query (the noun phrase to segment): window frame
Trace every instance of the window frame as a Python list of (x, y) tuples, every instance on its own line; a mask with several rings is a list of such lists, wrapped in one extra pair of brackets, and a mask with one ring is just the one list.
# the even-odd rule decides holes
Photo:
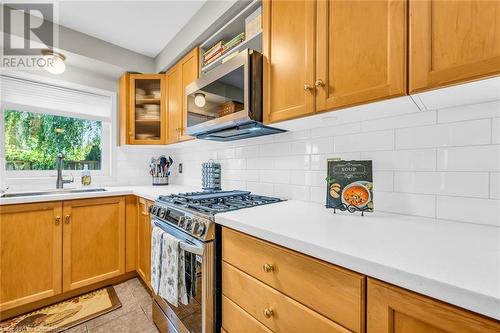
[[(57, 176), (57, 170), (6, 170), (6, 165), (4, 139), (4, 110), (14, 110), (24, 112), (30, 112), (76, 118), (101, 121), (102, 127), (101, 170), (91, 170), (91, 174), (94, 180), (103, 181), (110, 181), (114, 178), (115, 153), (113, 147), (115, 147), (117, 142), (117, 93), (96, 88), (81, 85), (54, 79), (44, 79), (44, 84), (57, 86), (65, 88), (78, 90), (84, 93), (92, 93), (102, 95), (110, 98), (111, 104), (111, 117), (108, 119), (101, 119), (89, 117), (85, 117), (79, 114), (75, 114), (60, 112), (56, 110), (48, 110), (19, 104), (7, 103), (0, 101), (0, 163), (2, 163), (0, 170), (0, 179), (2, 184), (16, 184), (23, 183), (35, 180), (50, 180)], [(66, 179), (71, 173), (75, 179), (75, 183), (70, 185), (78, 184), (79, 170), (63, 170), (63, 175)], [(40, 82), (40, 77), (29, 75), (19, 75), (15, 74), (16, 78)]]

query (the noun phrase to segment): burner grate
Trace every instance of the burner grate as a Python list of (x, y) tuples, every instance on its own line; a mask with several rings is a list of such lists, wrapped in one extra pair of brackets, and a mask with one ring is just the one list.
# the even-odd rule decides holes
[(253, 195), (247, 191), (206, 191), (202, 192), (192, 192), (177, 194), (166, 196), (160, 196), (158, 200), (198, 212), (207, 215), (214, 215), (217, 213), (231, 211), (239, 209), (272, 203), (282, 201), (282, 199), (263, 196)]

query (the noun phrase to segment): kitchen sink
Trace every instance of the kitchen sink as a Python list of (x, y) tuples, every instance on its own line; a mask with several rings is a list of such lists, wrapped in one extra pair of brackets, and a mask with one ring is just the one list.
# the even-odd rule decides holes
[(102, 192), (107, 191), (106, 189), (102, 188), (90, 188), (88, 189), (72, 189), (50, 190), (41, 191), (27, 192), (19, 192), (3, 193), (0, 197), (1, 198), (10, 198), (30, 196), (39, 196), (59, 194), (77, 193), (98, 192)]

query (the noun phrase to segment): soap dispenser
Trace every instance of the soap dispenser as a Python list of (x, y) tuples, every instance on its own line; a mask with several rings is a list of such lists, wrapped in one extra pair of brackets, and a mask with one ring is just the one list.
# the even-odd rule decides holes
[(82, 170), (82, 174), (81, 179), (82, 185), (87, 186), (91, 184), (91, 177), (90, 172), (88, 168), (88, 164), (84, 164), (84, 169)]

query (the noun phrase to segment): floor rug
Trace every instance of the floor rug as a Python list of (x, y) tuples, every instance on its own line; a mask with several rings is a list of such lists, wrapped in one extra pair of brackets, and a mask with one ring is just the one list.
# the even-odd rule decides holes
[(77, 325), (111, 311), (121, 307), (121, 303), (113, 287), (112, 286), (100, 289), (33, 311), (29, 313), (12, 318), (0, 323), (0, 332), (59, 332)]

